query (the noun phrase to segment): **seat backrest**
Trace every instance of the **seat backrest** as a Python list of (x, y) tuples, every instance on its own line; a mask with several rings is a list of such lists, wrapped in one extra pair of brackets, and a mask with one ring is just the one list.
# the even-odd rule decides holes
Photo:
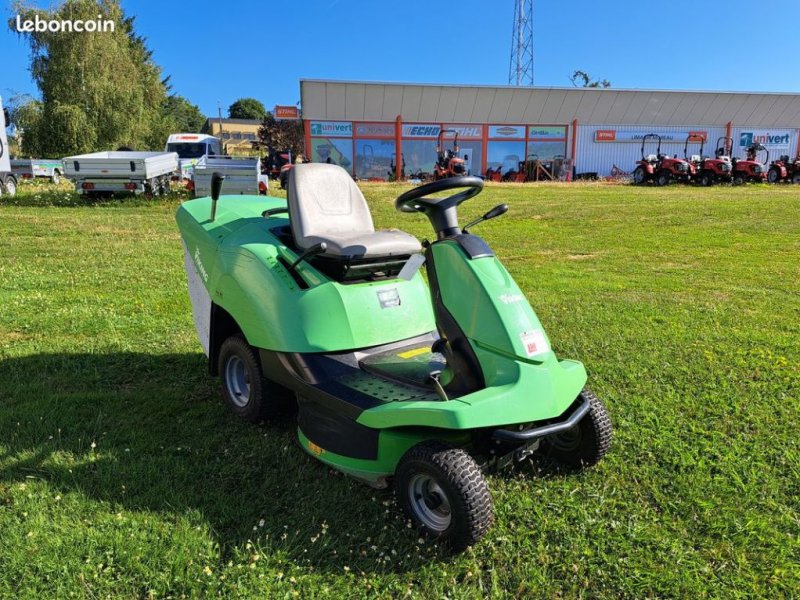
[(323, 163), (308, 163), (295, 166), (290, 173), (287, 195), (291, 228), (296, 244), (302, 249), (309, 248), (320, 240), (309, 237), (327, 237), (331, 235), (371, 233), (375, 231), (373, 221), (365, 198), (348, 172), (340, 166)]

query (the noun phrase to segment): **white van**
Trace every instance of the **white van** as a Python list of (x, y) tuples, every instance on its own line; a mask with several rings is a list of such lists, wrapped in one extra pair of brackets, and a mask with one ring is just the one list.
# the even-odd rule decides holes
[(0, 195), (8, 195), (13, 196), (16, 194), (17, 184), (16, 176), (12, 173), (11, 169), (6, 127), (8, 123), (8, 112), (3, 108), (2, 99), (0, 97)]
[(222, 150), (219, 138), (210, 135), (191, 133), (176, 133), (169, 136), (165, 148), (165, 152), (174, 152), (178, 154), (179, 160), (179, 179), (190, 179), (194, 168), (199, 162), (203, 163), (208, 156), (217, 155), (222, 155)]

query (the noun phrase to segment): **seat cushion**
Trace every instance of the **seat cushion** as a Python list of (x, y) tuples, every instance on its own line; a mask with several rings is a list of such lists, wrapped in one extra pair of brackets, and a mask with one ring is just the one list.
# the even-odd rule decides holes
[(413, 254), (422, 250), (417, 238), (398, 230), (376, 231), (364, 196), (347, 171), (337, 165), (321, 163), (297, 164), (291, 172), (287, 194), (290, 223), (294, 240), (300, 249), (305, 250), (321, 242), (327, 243), (326, 255), (340, 257), (362, 257), (367, 258)]
[(399, 230), (393, 229), (357, 234), (328, 234), (324, 236), (311, 236), (307, 238), (311, 245), (324, 241), (328, 245), (325, 255), (341, 257), (370, 258), (409, 255), (421, 251), (421, 245), (416, 238)]

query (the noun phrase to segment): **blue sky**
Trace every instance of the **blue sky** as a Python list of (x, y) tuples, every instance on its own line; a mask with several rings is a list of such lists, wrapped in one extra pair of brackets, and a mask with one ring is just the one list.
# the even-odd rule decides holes
[[(299, 102), (299, 78), (319, 78), (436, 83), (507, 84), (514, 0), (481, 0), (380, 2), (376, 0), (316, 0), (281, 2), (247, 0), (175, 2), (121, 0), (126, 13), (136, 15), (137, 31), (147, 38), (156, 60), (171, 78), (174, 91), (192, 100), (208, 115), (216, 115), (218, 100), (224, 109), (238, 97), (255, 96), (268, 107)], [(539, 2), (534, 7), (536, 86), (570, 86), (569, 74), (578, 67), (599, 78), (608, 78), (614, 87), (669, 89), (800, 92), (798, 67), (800, 3), (788, 0), (779, 3), (750, 1), (660, 3), (668, 9), (657, 13), (658, 3), (577, 1)], [(7, 97), (17, 92), (37, 93), (28, 73), (28, 48), (15, 34), (4, 27), (0, 32), (0, 95)], [(3, 17), (13, 17), (9, 2), (2, 3)]]

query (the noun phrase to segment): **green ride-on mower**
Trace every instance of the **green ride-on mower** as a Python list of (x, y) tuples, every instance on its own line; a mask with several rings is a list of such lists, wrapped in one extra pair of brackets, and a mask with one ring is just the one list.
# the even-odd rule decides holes
[[(234, 413), (254, 423), (277, 414), (293, 392), (297, 400), (299, 445), (323, 463), (377, 487), (394, 486), (399, 503), (417, 527), (459, 552), (480, 540), (493, 521), (493, 508), (484, 475), (540, 452), (569, 469), (596, 464), (609, 450), (612, 426), (602, 402), (585, 387), (587, 375), (581, 362), (557, 358), (539, 321), (523, 293), (483, 239), (469, 232), (470, 227), (506, 213), (507, 205), (498, 206), (463, 228), (459, 228), (457, 206), (481, 192), (484, 182), (476, 177), (451, 177), (413, 188), (396, 199), (398, 211), (425, 214), (433, 227), (436, 239), (422, 242), (397, 229), (376, 231), (364, 196), (344, 168), (328, 164), (295, 165), (289, 179), (287, 200), (254, 196), (220, 196), (223, 177), (213, 177), (212, 196), (184, 202), (176, 216), (182, 236), (195, 324), (212, 374), (221, 376), (223, 397)], [(424, 263), (428, 284), (419, 271)]]

